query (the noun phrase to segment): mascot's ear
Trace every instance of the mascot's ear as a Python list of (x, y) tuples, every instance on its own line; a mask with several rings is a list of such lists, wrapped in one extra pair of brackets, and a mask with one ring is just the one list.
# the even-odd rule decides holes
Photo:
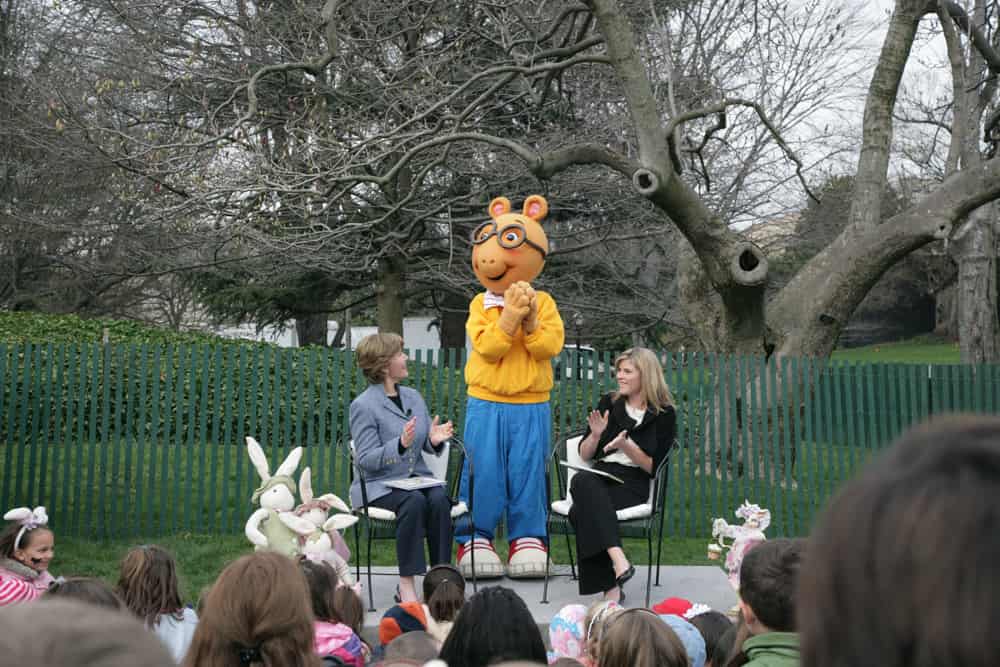
[(491, 218), (495, 219), (511, 211), (511, 206), (510, 201), (504, 197), (497, 197), (490, 202), (489, 209), (489, 213)]
[(531, 195), (524, 201), (523, 215), (536, 221), (541, 221), (547, 215), (548, 209), (548, 205), (546, 199), (539, 195)]

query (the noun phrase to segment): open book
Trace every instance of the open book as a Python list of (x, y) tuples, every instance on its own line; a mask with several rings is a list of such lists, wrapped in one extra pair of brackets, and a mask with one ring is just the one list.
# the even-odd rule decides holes
[(608, 478), (620, 484), (625, 484), (624, 480), (612, 474), (586, 466), (574, 464), (567, 461), (562, 460), (558, 463), (568, 468), (580, 472), (585, 472), (590, 473)]
[(437, 486), (441, 486), (445, 485), (445, 481), (431, 477), (410, 477), (406, 478), (385, 481), (384, 484), (389, 487), (404, 490), (415, 490)]

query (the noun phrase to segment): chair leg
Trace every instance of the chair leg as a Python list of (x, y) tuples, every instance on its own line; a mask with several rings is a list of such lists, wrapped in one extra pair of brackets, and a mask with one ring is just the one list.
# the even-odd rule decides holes
[(645, 598), (645, 607), (649, 608), (650, 604), (650, 600), (652, 577), (652, 562), (653, 558), (652, 537), (652, 530), (650, 526), (650, 530), (647, 534), (647, 543), (648, 557), (647, 576)]
[(660, 512), (660, 518), (657, 545), (656, 568), (656, 586), (660, 587), (660, 575), (661, 555), (662, 549), (663, 529), (665, 516), (665, 512)]
[(360, 538), (360, 526), (361, 520), (355, 523), (353, 528), (355, 545), (354, 555), (356, 559), (356, 571), (355, 582), (361, 582), (361, 561)]
[(367, 530), (367, 580), (370, 606), (368, 612), (376, 612), (373, 600), (372, 573), (372, 556), (371, 552), (372, 542), (372, 531), (373, 527), (370, 519), (366, 522)]
[(547, 597), (548, 590), (549, 584), (550, 568), (551, 558), (546, 558), (546, 564), (545, 573), (543, 589), (543, 597), (540, 603), (543, 604), (549, 604)]
[(564, 530), (564, 536), (566, 541), (569, 557), (570, 562), (572, 579), (577, 581), (577, 574), (576, 570), (574, 554), (568, 530)]

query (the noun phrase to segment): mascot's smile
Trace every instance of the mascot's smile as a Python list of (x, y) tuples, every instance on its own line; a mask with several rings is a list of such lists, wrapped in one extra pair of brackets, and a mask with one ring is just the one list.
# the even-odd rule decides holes
[(498, 281), (503, 279), (506, 275), (510, 267), (505, 267), (501, 273), (495, 277), (486, 276), (487, 280), (494, 281)]

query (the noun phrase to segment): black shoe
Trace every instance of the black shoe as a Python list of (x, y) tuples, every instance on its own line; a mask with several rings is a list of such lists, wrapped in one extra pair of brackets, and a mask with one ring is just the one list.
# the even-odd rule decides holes
[(397, 585), (394, 596), (394, 600), (396, 604), (401, 604), (402, 600), (401, 601), (401, 596), (399, 586)]
[(634, 576), (636, 572), (634, 565), (630, 565), (626, 571), (616, 578), (616, 585), (620, 588), (618, 589), (623, 589), (625, 584)]

